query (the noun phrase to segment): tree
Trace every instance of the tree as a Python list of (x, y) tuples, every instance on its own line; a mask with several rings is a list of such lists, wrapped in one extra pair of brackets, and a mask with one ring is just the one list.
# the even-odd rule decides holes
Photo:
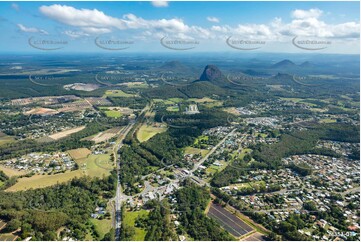
[(12, 219), (11, 221), (7, 223), (7, 225), (5, 229), (6, 232), (11, 232), (16, 230), (21, 226), (21, 222), (17, 219)]

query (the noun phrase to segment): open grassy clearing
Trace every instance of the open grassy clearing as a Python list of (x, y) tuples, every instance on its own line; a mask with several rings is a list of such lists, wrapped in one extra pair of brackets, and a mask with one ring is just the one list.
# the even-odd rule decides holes
[(54, 185), (58, 183), (63, 183), (68, 181), (76, 177), (80, 177), (85, 175), (93, 177), (102, 177), (103, 175), (107, 176), (113, 168), (113, 163), (110, 159), (110, 155), (105, 154), (103, 155), (91, 155), (86, 158), (76, 160), (79, 166), (79, 169), (74, 171), (68, 171), (64, 173), (60, 173), (52, 175), (36, 175), (29, 177), (20, 178), (17, 183), (6, 190), (7, 191), (16, 191), (32, 189), (40, 188)]
[(207, 107), (207, 108), (218, 107), (223, 105), (223, 102), (221, 101), (215, 100), (208, 97), (205, 97), (201, 98), (192, 98), (188, 99), (188, 101), (195, 102), (203, 105)]
[(127, 86), (129, 88), (148, 88), (148, 84), (145, 82), (125, 82), (123, 83), (122, 83), (116, 85), (123, 86)]
[(70, 156), (75, 160), (86, 158), (91, 154), (91, 151), (89, 149), (85, 148), (80, 148), (76, 149), (70, 150), (67, 151)]
[(78, 132), (84, 129), (86, 127), (84, 126), (79, 126), (81, 127), (77, 127), (72, 129), (67, 130), (52, 134), (53, 135), (49, 135), (50, 138), (54, 140), (58, 140), (66, 137), (70, 135)]
[(165, 105), (173, 105), (177, 103), (169, 100), (159, 99), (154, 99), (152, 100), (156, 103), (163, 103)]
[(32, 189), (41, 188), (54, 185), (58, 183), (61, 183), (66, 182), (76, 177), (81, 177), (83, 173), (79, 170), (75, 170), (77, 171), (71, 171), (63, 173), (60, 173), (52, 175), (35, 175), (31, 177), (28, 177), (20, 178), (16, 184), (7, 189), (5, 191), (12, 192), (25, 190)]
[(174, 103), (178, 103), (183, 101), (183, 99), (181, 98), (170, 98), (166, 100), (170, 101)]
[(139, 129), (137, 133), (137, 139), (141, 142), (147, 141), (155, 135), (159, 133), (165, 132), (167, 129), (167, 127), (159, 123), (154, 123), (150, 125), (148, 124), (143, 124)]
[(187, 154), (193, 154), (193, 155), (197, 154), (201, 154), (202, 156), (203, 157), (209, 153), (209, 150), (204, 149), (200, 149), (188, 146), (187, 148), (186, 146), (184, 153)]
[(202, 105), (207, 107), (208, 108), (219, 107), (223, 106), (223, 102), (219, 101), (215, 101), (217, 102), (206, 103), (202, 103)]
[(122, 116), (122, 114), (118, 111), (111, 110), (107, 111), (104, 111), (104, 113), (105, 113), (107, 117), (114, 118), (118, 118)]
[(311, 108), (309, 109), (313, 112), (321, 112), (322, 113), (328, 111), (326, 109), (316, 108)]
[(126, 93), (124, 91), (120, 90), (107, 90), (104, 95), (106, 97), (134, 97), (138, 95)]
[(15, 140), (13, 137), (6, 135), (2, 136), (0, 136), (0, 146), (8, 143), (14, 142)]
[(137, 241), (144, 241), (146, 233), (147, 232), (143, 229), (136, 227), (135, 227), (135, 223), (136, 219), (140, 216), (148, 216), (149, 212), (150, 211), (143, 210), (139, 210), (141, 211), (135, 211), (129, 212), (131, 211), (126, 211), (125, 214), (124, 221), (123, 221), (125, 225), (132, 226), (135, 228), (135, 232), (134, 236), (130, 239), (132, 240)]
[(242, 150), (239, 154), (239, 158), (242, 159), (243, 159), (246, 154), (251, 153), (252, 149), (246, 148), (247, 149), (242, 149)]
[(93, 223), (95, 227), (95, 229), (98, 233), (100, 236), (100, 238), (103, 238), (105, 234), (109, 232), (112, 226), (112, 221), (109, 219), (101, 219), (103, 220), (96, 219), (92, 219), (94, 218), (90, 219), (91, 223)]
[(111, 170), (114, 169), (114, 163), (109, 154), (103, 154), (99, 155), (90, 155), (89, 157), (82, 159), (76, 160), (76, 161), (79, 166), (79, 170), (83, 173), (81, 174), (87, 175), (93, 177), (100, 177), (109, 175)]
[(174, 112), (179, 112), (179, 107), (177, 106), (170, 106), (166, 108), (167, 111)]
[(212, 102), (216, 102), (217, 100), (212, 99), (208, 97), (204, 97), (202, 98), (193, 98), (187, 99), (190, 101), (197, 102), (197, 103)]
[(239, 111), (236, 111), (238, 110), (234, 107), (230, 107), (228, 108), (224, 108), (223, 111), (227, 112), (234, 115), (238, 115), (236, 116), (240, 115)]
[(197, 137), (194, 142), (194, 145), (196, 145), (201, 141), (208, 141), (209, 137), (207, 136), (202, 135), (198, 137)]
[(96, 143), (98, 143), (106, 141), (112, 138), (118, 134), (124, 127), (116, 127), (98, 133), (94, 135), (89, 136), (81, 140), (88, 140), (93, 141)]
[(217, 172), (219, 172), (226, 168), (227, 166), (227, 162), (223, 161), (218, 161), (221, 165), (222, 166), (217, 166), (212, 164), (212, 165), (207, 168), (206, 169), (206, 173), (208, 174), (212, 174), (212, 175)]
[(338, 120), (327, 118), (319, 120), (320, 123), (336, 123), (337, 121)]

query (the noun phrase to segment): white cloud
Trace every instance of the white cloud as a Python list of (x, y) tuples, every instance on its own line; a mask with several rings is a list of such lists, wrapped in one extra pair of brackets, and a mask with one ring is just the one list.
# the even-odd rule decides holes
[(292, 17), (298, 19), (316, 18), (318, 18), (322, 15), (323, 11), (319, 9), (313, 9), (305, 10), (295, 9), (291, 14)]
[(183, 32), (188, 30), (189, 26), (185, 25), (182, 19), (168, 19), (150, 20), (146, 20), (133, 14), (127, 14), (122, 17), (124, 18), (117, 18), (106, 15), (105, 13), (96, 9), (91, 10), (89, 9), (79, 9), (69, 6), (56, 4), (49, 6), (41, 6), (39, 11), (47, 17), (54, 20), (67, 25), (80, 28), (84, 31), (90, 33), (104, 33), (109, 32), (114, 28), (119, 30), (132, 29), (157, 29), (158, 31), (173, 32)]
[(120, 29), (125, 29), (126, 27), (125, 23), (122, 20), (108, 16), (101, 11), (94, 9), (93, 10), (87, 9), (77, 9), (70, 6), (54, 4), (50, 6), (41, 6), (39, 10), (44, 15), (49, 18), (70, 26), (80, 27), (84, 29), (84, 31), (89, 30), (92, 32), (96, 32), (96, 29), (104, 30), (104, 28), (109, 28), (114, 27)]
[(221, 21), (219, 19), (215, 17), (209, 17), (211, 16), (207, 17), (207, 20), (210, 22), (218, 23)]
[(163, 1), (159, 0), (161, 1), (151, 1), (151, 4), (155, 7), (167, 7), (169, 6), (169, 2), (167, 1)]
[[(316, 9), (302, 10), (298, 9), (291, 12), (293, 19), (289, 22), (285, 22), (280, 18), (276, 18), (269, 23), (259, 24), (240, 24), (232, 26), (218, 24), (209, 28), (193, 25), (188, 25), (181, 19), (176, 18), (166, 19), (145, 19), (130, 13), (117, 17), (110, 16), (99, 10), (95, 9), (78, 9), (70, 6), (54, 4), (49, 6), (41, 6), (38, 10), (48, 18), (69, 26), (78, 28), (75, 32), (82, 32), (88, 34), (99, 34), (108, 33), (119, 30), (124, 34), (131, 34), (141, 38), (145, 37), (154, 39), (165, 36), (201, 39), (223, 39), (228, 36), (238, 36), (250, 39), (261, 39), (270, 41), (279, 40), (289, 40), (290, 37), (299, 36), (309, 36), (317, 38), (350, 38), (359, 39), (360, 25), (358, 22), (351, 22), (336, 24), (328, 24), (318, 18), (322, 15), (322, 10)], [(217, 18), (213, 17), (207, 17), (208, 21), (216, 22)]]
[(89, 36), (90, 35), (86, 33), (81, 31), (75, 31), (67, 30), (62, 33), (72, 38), (77, 38), (85, 36)]
[(11, 4), (11, 8), (12, 8), (17, 11), (20, 11), (20, 8), (18, 4), (14, 3)]
[(20, 31), (30, 33), (38, 33), (47, 34), (49, 33), (44, 30), (32, 27), (25, 27), (25, 26), (21, 24), (17, 24), (17, 28), (18, 27)]

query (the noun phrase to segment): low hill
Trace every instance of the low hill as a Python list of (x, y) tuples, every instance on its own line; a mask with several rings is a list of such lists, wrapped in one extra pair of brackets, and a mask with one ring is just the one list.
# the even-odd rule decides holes
[(296, 67), (297, 65), (293, 62), (287, 59), (286, 59), (284, 60), (283, 60), (271, 66), (273, 68), (283, 68)]
[(144, 94), (150, 98), (159, 98), (163, 99), (176, 97), (183, 98), (200, 98), (208, 96), (216, 95), (221, 96), (226, 95), (227, 91), (222, 88), (215, 85), (207, 81), (196, 81), (188, 85), (180, 87), (169, 85), (165, 85), (147, 90)]
[(174, 73), (190, 73), (194, 72), (194, 70), (193, 68), (186, 65), (178, 61), (170, 61), (163, 64), (163, 65), (155, 69), (165, 71), (170, 71)]

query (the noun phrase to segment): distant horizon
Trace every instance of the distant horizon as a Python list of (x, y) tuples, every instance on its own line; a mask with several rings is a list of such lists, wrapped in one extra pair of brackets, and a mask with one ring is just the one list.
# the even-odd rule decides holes
[[(24, 55), (37, 55), (46, 56), (69, 55), (110, 55), (115, 56), (140, 54), (147, 55), (160, 54), (158, 55), (181, 56), (194, 55), (229, 54), (239, 55), (239, 53), (232, 51), (217, 51), (189, 52), (183, 53), (185, 52), (179, 53), (162, 51), (152, 52), (142, 52), (144, 51), (134, 52), (103, 52), (99, 51), (99, 52), (93, 51), (95, 52), (89, 52), (85, 51), (79, 52), (70, 51), (54, 52), (24, 51), (20, 52), (12, 51), (0, 51), (0, 55), (7, 55), (11, 54)], [(270, 54), (275, 55), (289, 55), (309, 56), (332, 55), (355, 56), (360, 56), (360, 53), (309, 53), (287, 52), (253, 52), (251, 53), (241, 53), (244, 57), (252, 55), (266, 55)]]

